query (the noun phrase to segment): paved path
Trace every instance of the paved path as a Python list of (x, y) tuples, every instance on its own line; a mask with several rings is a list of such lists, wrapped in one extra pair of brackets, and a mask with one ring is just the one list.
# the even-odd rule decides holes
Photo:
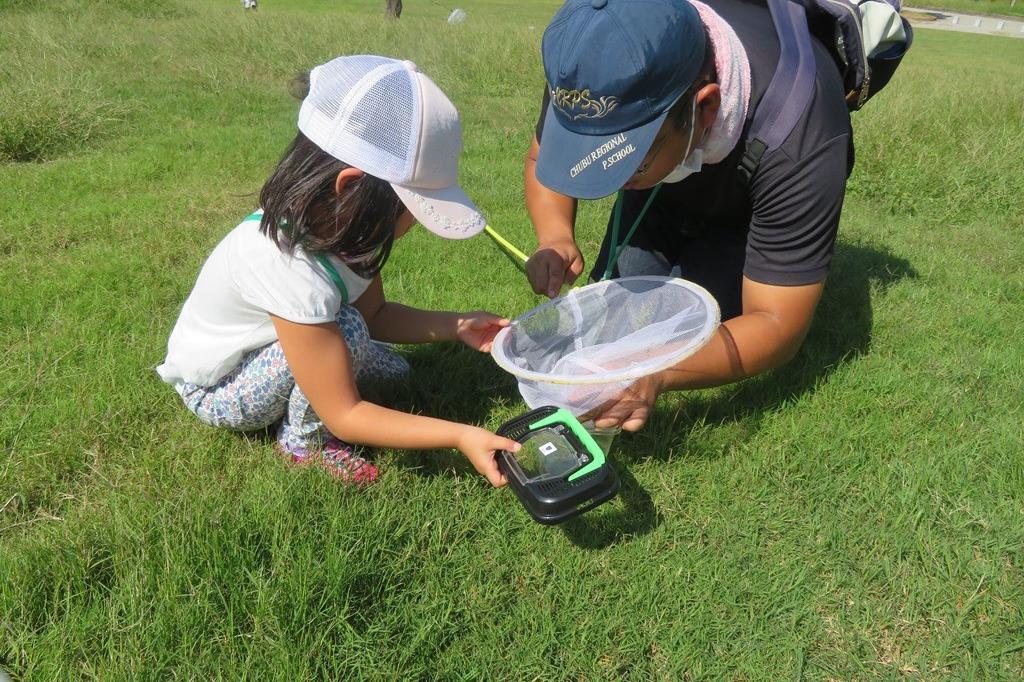
[(901, 11), (915, 28), (925, 28), (1004, 36), (1009, 37), (1024, 38), (1024, 20), (967, 14), (941, 10), (921, 9), (904, 6)]

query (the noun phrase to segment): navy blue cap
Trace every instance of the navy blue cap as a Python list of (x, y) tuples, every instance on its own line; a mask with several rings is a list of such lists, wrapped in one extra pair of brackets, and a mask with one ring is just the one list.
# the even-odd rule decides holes
[(542, 57), (551, 98), (544, 124), (535, 175), (543, 185), (561, 194), (584, 199), (597, 198), (612, 194), (623, 186), (641, 164), (671, 107), (698, 77), (705, 53), (704, 26), (695, 8), (686, 0), (568, 0), (558, 11), (543, 34)]

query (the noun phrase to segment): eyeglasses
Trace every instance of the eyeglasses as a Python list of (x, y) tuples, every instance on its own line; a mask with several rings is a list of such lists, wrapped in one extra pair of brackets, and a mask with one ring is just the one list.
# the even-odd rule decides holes
[(638, 175), (644, 175), (647, 171), (660, 152), (660, 149), (669, 137), (668, 130), (662, 131), (659, 136), (655, 138), (647, 154), (635, 173)]
[[(667, 131), (663, 130), (655, 139), (643, 161), (636, 171), (636, 175), (644, 175), (656, 158), (665, 142), (670, 136)], [(683, 94), (683, 96), (679, 99), (684, 100), (687, 96), (696, 97), (701, 88), (711, 83), (712, 81), (704, 79), (695, 84)], [(686, 150), (688, 155), (692, 151), (692, 147)], [(691, 125), (695, 125), (694, 121)]]

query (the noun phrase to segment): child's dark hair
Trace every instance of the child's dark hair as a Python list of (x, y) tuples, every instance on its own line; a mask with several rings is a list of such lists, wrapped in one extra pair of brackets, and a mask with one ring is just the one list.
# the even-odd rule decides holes
[(272, 239), (283, 252), (292, 253), (298, 244), (312, 252), (326, 252), (339, 256), (359, 277), (372, 278), (379, 273), (390, 254), (394, 239), (394, 225), (406, 209), (388, 182), (366, 174), (348, 182), (340, 195), (336, 191), (336, 181), (339, 173), (350, 166), (325, 152), (299, 131), (260, 192), (260, 204), (264, 210), (259, 231)]

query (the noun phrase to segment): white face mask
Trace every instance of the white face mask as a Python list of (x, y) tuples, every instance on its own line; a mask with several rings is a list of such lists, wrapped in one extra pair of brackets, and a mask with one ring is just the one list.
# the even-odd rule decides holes
[(701, 148), (689, 149), (692, 143), (695, 130), (696, 116), (696, 96), (693, 97), (693, 112), (691, 124), (691, 132), (687, 143), (687, 147), (690, 151), (680, 164), (661, 181), (665, 183), (677, 183), (681, 181), (692, 174), (700, 171), (703, 164)]

